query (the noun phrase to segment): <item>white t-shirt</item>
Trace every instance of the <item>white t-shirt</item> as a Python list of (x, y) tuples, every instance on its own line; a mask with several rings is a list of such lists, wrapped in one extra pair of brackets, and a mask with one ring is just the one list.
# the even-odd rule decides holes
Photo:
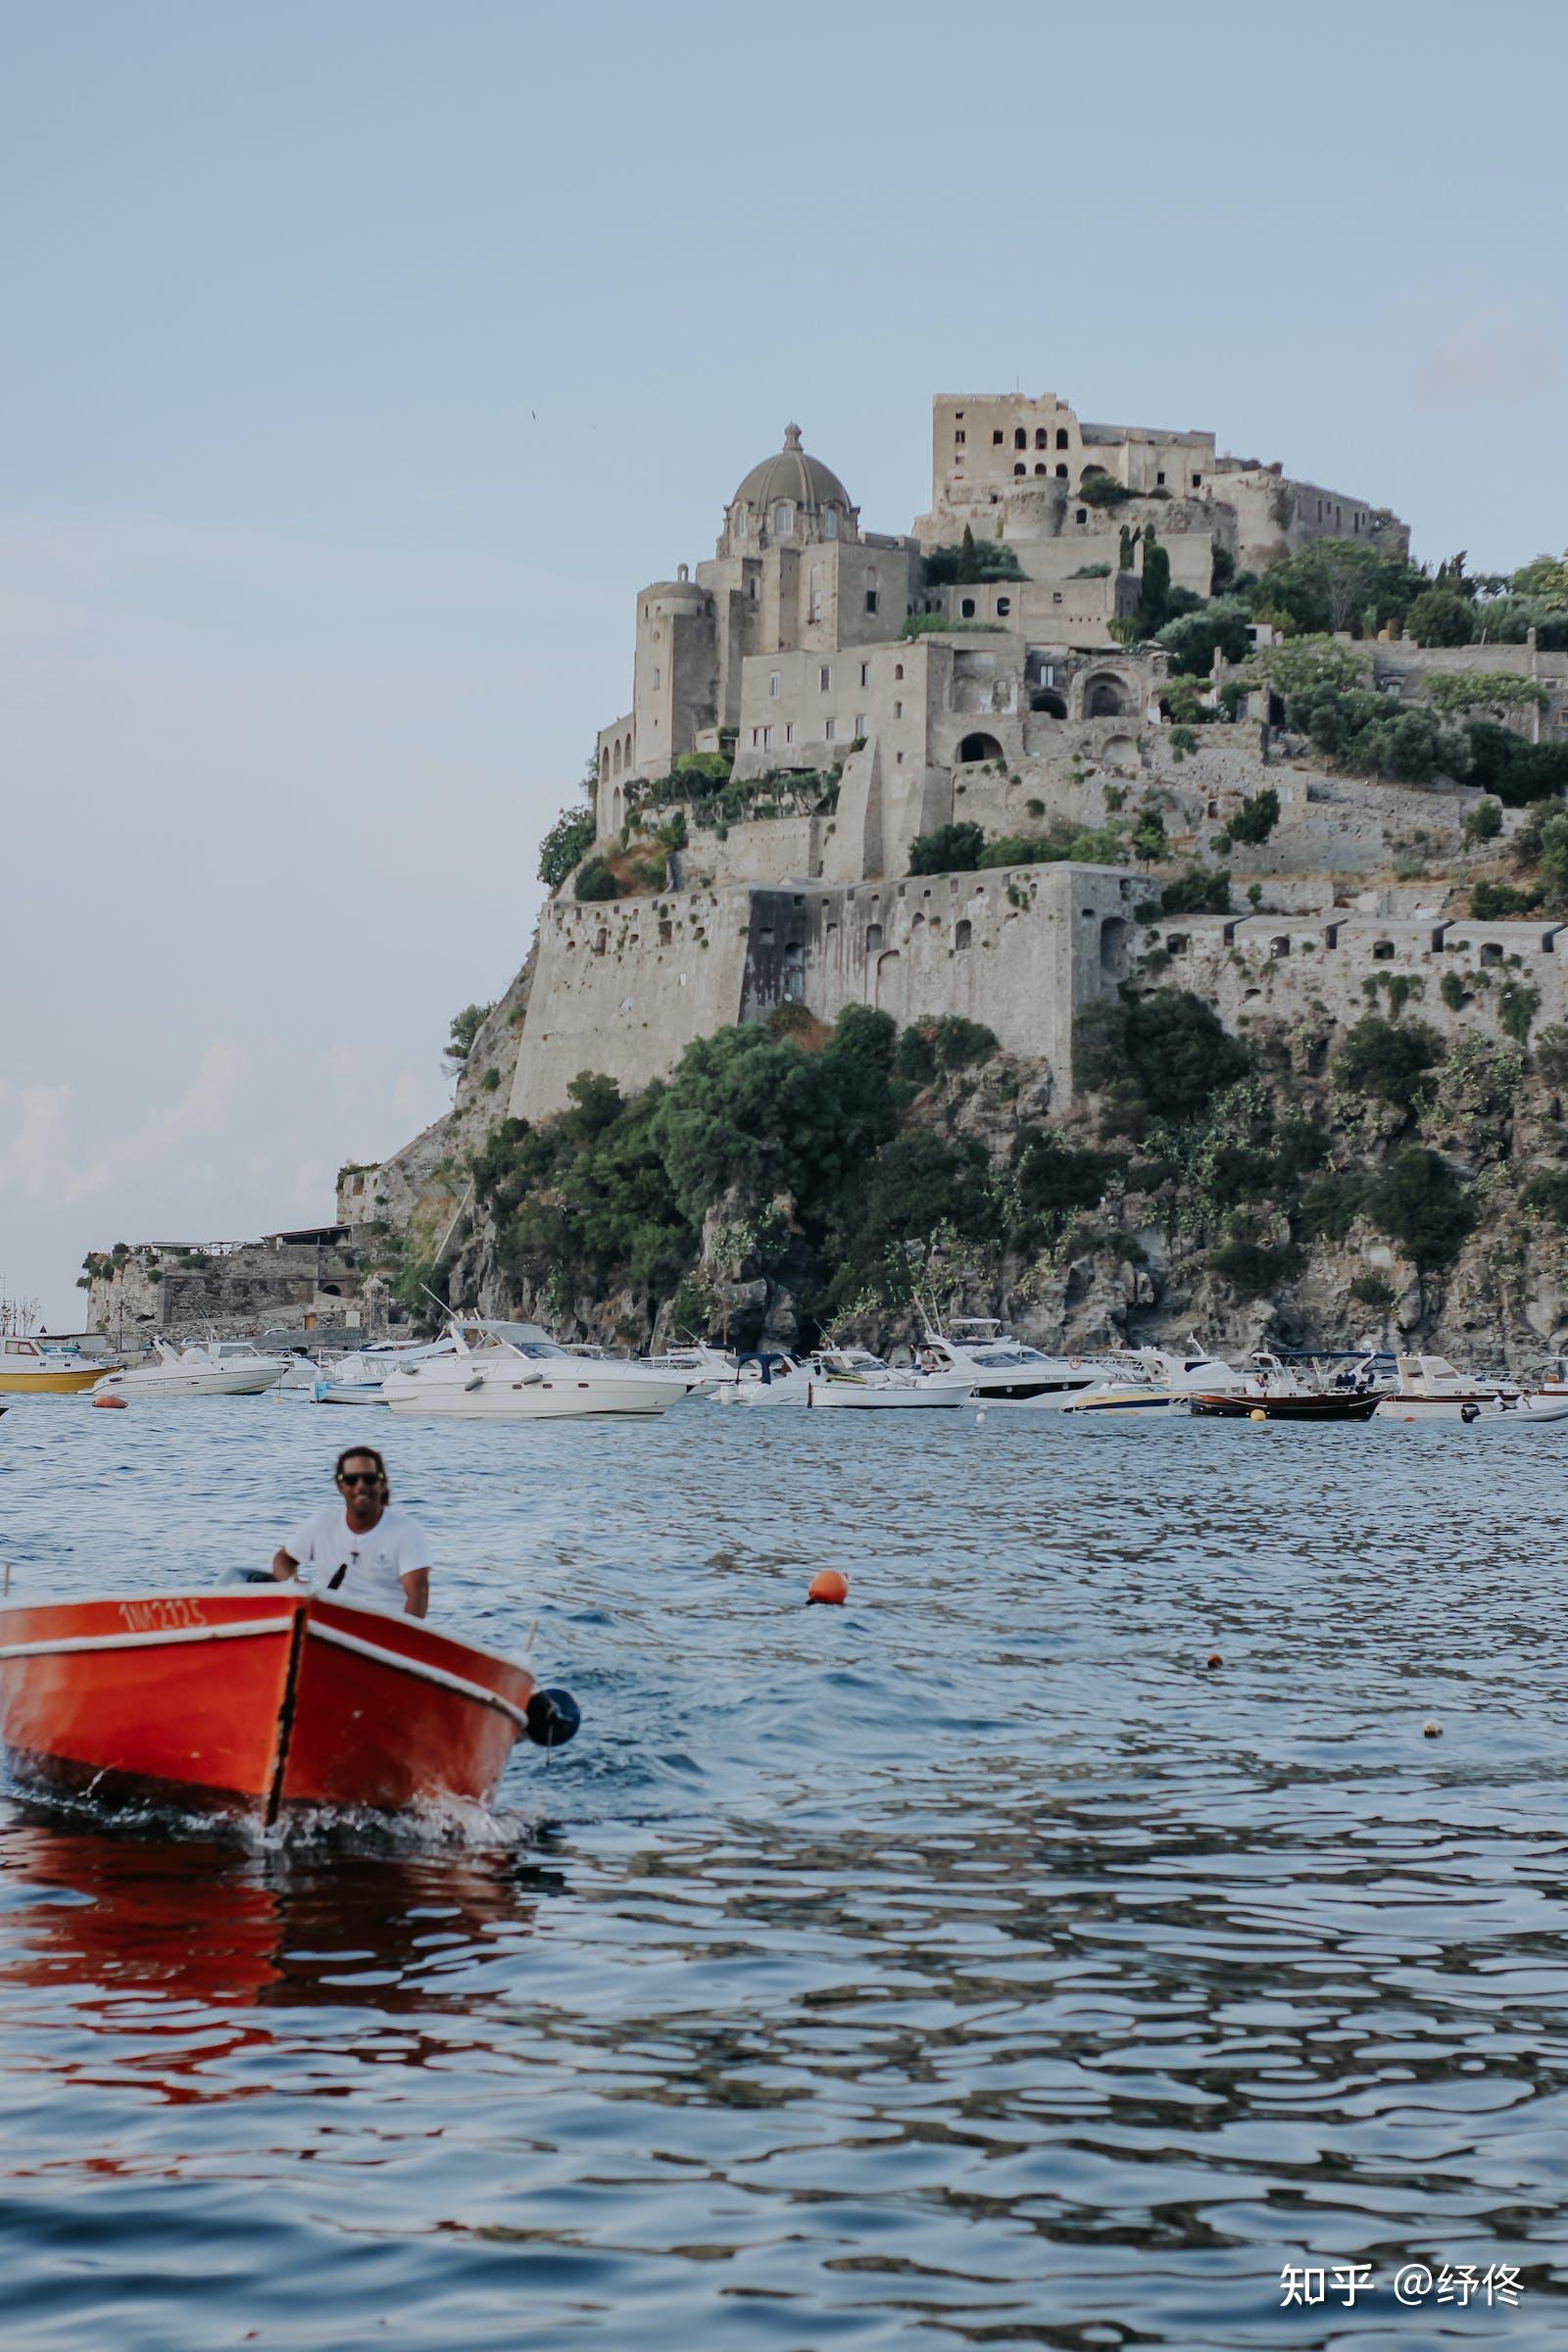
[[(373, 1528), (364, 1532), (350, 1530), (344, 1505), (335, 1501), (315, 1512), (286, 1538), (283, 1547), (319, 1593), (331, 1588), (343, 1600), (395, 1613), (404, 1612), (408, 1598), (401, 1577), (430, 1565), (430, 1548), (421, 1527), (408, 1512), (387, 1506)], [(346, 1573), (333, 1585), (341, 1567)]]

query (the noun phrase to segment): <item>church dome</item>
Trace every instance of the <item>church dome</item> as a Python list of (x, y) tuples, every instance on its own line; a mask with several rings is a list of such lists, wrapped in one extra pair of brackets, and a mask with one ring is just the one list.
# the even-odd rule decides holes
[(804, 451), (801, 442), (801, 428), (793, 422), (786, 427), (783, 449), (753, 467), (742, 480), (731, 504), (764, 508), (783, 498), (808, 510), (836, 503), (847, 513), (852, 505), (844, 485), (829, 467)]
[(800, 426), (788, 424), (782, 450), (754, 466), (743, 479), (727, 509), (720, 553), (757, 552), (772, 542), (799, 543), (857, 537), (857, 513), (839, 476), (802, 448)]

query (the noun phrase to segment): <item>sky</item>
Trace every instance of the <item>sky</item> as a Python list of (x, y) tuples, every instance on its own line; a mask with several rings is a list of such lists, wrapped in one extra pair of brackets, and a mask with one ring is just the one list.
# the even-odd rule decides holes
[(441, 1051), (455, 1011), (497, 995), (524, 956), (538, 908), (537, 840), (579, 785), (597, 730), (627, 708), (636, 589), (709, 554), (734, 484), (795, 418), (878, 530), (905, 530), (927, 503), (933, 392), (1054, 391), (1088, 418), (1215, 429), (1222, 447), (1394, 508), (1414, 525), (1414, 553), (1498, 570), (1568, 544), (1568, 289), (1559, 167), (1568, 16), (1557, 0), (1239, 6), (889, 5), (529, 7), (524, 0), (273, 0), (257, 10), (173, 0), (13, 0), (0, 19), (0, 1296), (37, 1298), (53, 1330), (79, 1323), (81, 1256), (119, 1241), (219, 1241), (330, 1218), (337, 1165), (384, 1156), (446, 1106)]

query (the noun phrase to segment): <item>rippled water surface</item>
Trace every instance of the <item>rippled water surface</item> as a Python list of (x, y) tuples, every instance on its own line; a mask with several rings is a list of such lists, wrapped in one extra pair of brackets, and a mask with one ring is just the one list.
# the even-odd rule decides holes
[[(121, 1832), (0, 1797), (0, 2333), (9, 2352), (230, 2346), (864, 2348), (904, 2345), (1548, 2344), (1564, 2336), (1567, 2025), (1568, 1432), (1064, 1424), (1048, 1416), (760, 1414), (690, 1403), (649, 1426), (439, 1427), (265, 1400), (143, 1403), (121, 1415), (36, 1398), (0, 1420), (0, 1545), (19, 1592), (142, 1590), (264, 1563), (353, 1435), (372, 1434), (437, 1543), (436, 1620), (501, 1648), (539, 1619), (538, 1659), (585, 1707), (573, 1749), (514, 1758), (492, 1836), (458, 1846), (248, 1846)], [(1282, 2309), (1283, 2265), (1371, 2265), (1372, 2292)], [(1517, 2271), (1518, 2305), (1461, 2301), (1462, 2264)], [(827, 1563), (851, 1573), (847, 1609), (804, 1608), (808, 1574)], [(1431, 2294), (1401, 2308), (1391, 2282), (1406, 2263), (1431, 2266)]]

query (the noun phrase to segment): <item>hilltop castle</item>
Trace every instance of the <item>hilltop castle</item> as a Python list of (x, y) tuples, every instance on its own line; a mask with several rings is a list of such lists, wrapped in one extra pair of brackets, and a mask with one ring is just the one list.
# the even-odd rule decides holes
[[(1139, 637), (1151, 550), (1158, 549), (1171, 585), (1203, 597), (1324, 537), (1405, 557), (1409, 532), (1387, 509), (1217, 452), (1212, 433), (1085, 423), (1056, 397), (954, 395), (934, 400), (931, 504), (906, 535), (870, 533), (840, 475), (806, 451), (794, 424), (726, 504), (713, 558), (638, 593), (631, 709), (597, 735), (591, 852), (543, 908), (535, 950), (474, 1038), (452, 1112), (380, 1166), (344, 1170), (330, 1242), (347, 1252), (306, 1303), (319, 1316), (349, 1296), (359, 1235), (390, 1229), (436, 1257), (464, 1214), (467, 1157), (499, 1116), (549, 1117), (582, 1071), (605, 1073), (629, 1093), (669, 1072), (692, 1040), (793, 1004), (824, 1020), (860, 1002), (909, 1023), (956, 1012), (985, 1023), (1025, 1071), (1031, 1117), (1066, 1105), (1075, 1013), (1127, 979), (1160, 975), (1197, 992), (1237, 1031), (1269, 1017), (1315, 1029), (1352, 1022), (1385, 988), (1440, 1030), (1517, 1035), (1521, 1006), (1544, 1022), (1568, 1020), (1568, 928), (1552, 921), (1479, 923), (1445, 911), (1450, 874), (1472, 858), (1463, 821), (1482, 795), (1442, 778), (1416, 787), (1340, 773), (1277, 731), (1269, 695), (1226, 670), (1183, 685), (1237, 724), (1171, 725), (1165, 647)], [(1165, 917), (1152, 911), (1159, 884), (1124, 863), (1045, 861), (913, 874), (915, 840), (965, 822), (989, 840), (1132, 827), (1155, 813), (1170, 861), (1223, 858), (1251, 912)], [(1399, 705), (1421, 703), (1437, 678), (1512, 671), (1531, 686), (1508, 722), (1536, 739), (1568, 736), (1568, 655), (1506, 642), (1425, 650), (1397, 637), (1363, 646), (1373, 686)], [(1266, 840), (1231, 842), (1227, 826), (1265, 782), (1280, 802)], [(176, 1321), (188, 1251), (155, 1267), (168, 1278), (137, 1315)], [(98, 1320), (125, 1311), (122, 1268), (93, 1280)]]
[[(1411, 789), (1269, 765), (1268, 697), (1253, 696), (1248, 724), (1206, 728), (1191, 750), (1160, 717), (1168, 656), (1158, 643), (1132, 644), (1146, 560), (1157, 545), (1175, 585), (1203, 597), (1239, 569), (1257, 571), (1319, 537), (1341, 537), (1404, 557), (1409, 531), (1384, 507), (1218, 453), (1212, 433), (1087, 423), (1055, 397), (944, 395), (935, 399), (931, 507), (905, 537), (867, 532), (845, 482), (787, 427), (782, 449), (748, 471), (726, 506), (713, 559), (643, 589), (637, 599), (632, 708), (597, 736), (596, 835), (612, 858), (680, 804), (682, 765), (726, 767), (733, 781), (718, 818), (693, 790), (685, 845), (653, 862), (622, 859), (618, 898), (584, 903), (567, 880), (545, 910), (522, 1037), (502, 1041), (513, 1114), (536, 1119), (564, 1106), (571, 1079), (589, 1066), (633, 1089), (669, 1070), (691, 1039), (795, 1000), (825, 1019), (853, 1001), (888, 1009), (901, 1023), (955, 1012), (985, 1020), (1008, 1051), (1046, 1061), (1063, 1099), (1073, 1014), (1158, 946), (1134, 920), (1150, 885), (1122, 866), (1023, 863), (1010, 870), (911, 878), (910, 845), (960, 818), (996, 837), (1030, 833), (1045, 818), (1091, 830), (1152, 799), (1161, 808), (1172, 857), (1194, 858), (1265, 779), (1283, 803), (1276, 837), (1233, 860), (1242, 875), (1269, 875), (1275, 909), (1332, 917), (1346, 883), (1388, 870), (1411, 808)], [(1402, 642), (1374, 648), (1376, 682), (1388, 694), (1418, 697), (1432, 668), (1524, 666), (1543, 682), (1546, 728), (1568, 725), (1568, 658), (1498, 645), (1429, 654)], [(1445, 785), (1420, 794), (1421, 834), (1437, 855), (1458, 851), (1470, 792)], [(1359, 957), (1337, 957), (1312, 984), (1350, 1004), (1364, 976)], [(1381, 908), (1421, 919), (1419, 892)], [(1205, 971), (1211, 992), (1234, 966), (1221, 958)], [(1357, 933), (1329, 919), (1329, 945)]]

